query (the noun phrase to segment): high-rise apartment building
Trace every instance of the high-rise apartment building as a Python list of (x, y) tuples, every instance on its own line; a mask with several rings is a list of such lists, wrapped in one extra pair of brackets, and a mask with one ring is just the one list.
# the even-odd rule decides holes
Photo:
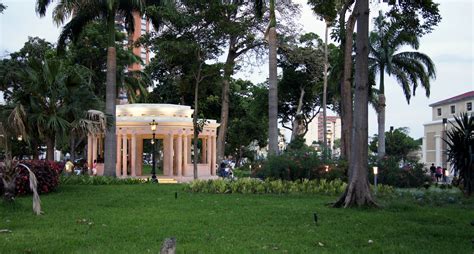
[[(323, 144), (323, 135), (324, 131), (323, 126), (323, 116), (320, 112), (315, 118), (308, 126), (308, 131), (304, 137), (308, 146), (314, 146), (319, 143), (319, 144)], [(333, 154), (336, 155), (339, 153), (339, 149), (335, 149), (334, 144), (335, 141), (341, 138), (341, 120), (339, 116), (327, 116), (326, 119), (327, 143), (329, 147), (333, 150)]]
[[(128, 34), (127, 38), (124, 42), (125, 47), (129, 47), (134, 45), (138, 41), (141, 36), (146, 34), (150, 32), (151, 28), (150, 21), (145, 18), (140, 16), (139, 12), (133, 12), (134, 26), (133, 33)], [(145, 65), (149, 64), (150, 60), (150, 53), (149, 48), (141, 46), (137, 47), (133, 47), (132, 50), (133, 54), (140, 57), (143, 63), (135, 63), (128, 67), (128, 70), (132, 71), (143, 70)], [(127, 94), (125, 90), (121, 89), (119, 92), (118, 100), (118, 104), (128, 104), (128, 98)], [(124, 17), (117, 17), (116, 22), (122, 32), (127, 33), (124, 23)]]

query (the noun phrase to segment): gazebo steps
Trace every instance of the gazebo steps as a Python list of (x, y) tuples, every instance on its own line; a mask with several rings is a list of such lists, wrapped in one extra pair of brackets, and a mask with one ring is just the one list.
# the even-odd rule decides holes
[(159, 185), (160, 184), (177, 184), (178, 182), (178, 181), (172, 178), (158, 178)]

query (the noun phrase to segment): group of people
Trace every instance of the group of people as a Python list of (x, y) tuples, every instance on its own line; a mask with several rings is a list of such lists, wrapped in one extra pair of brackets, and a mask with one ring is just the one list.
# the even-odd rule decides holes
[(92, 168), (89, 168), (87, 161), (85, 161), (82, 165), (82, 166), (78, 164), (76, 165), (69, 159), (67, 159), (67, 160), (64, 167), (64, 173), (67, 175), (89, 175), (96, 176), (97, 174), (97, 160), (94, 160), (93, 163)]
[(430, 168), (430, 174), (433, 181), (437, 180), (436, 181), (437, 183), (441, 181), (445, 183), (447, 182), (446, 172), (446, 168), (443, 168), (439, 166), (437, 167), (436, 167), (433, 162)]
[(233, 171), (232, 167), (230, 163), (228, 164), (224, 162), (221, 162), (221, 163), (218, 170), (218, 176), (225, 178), (230, 178), (230, 179), (234, 178)]

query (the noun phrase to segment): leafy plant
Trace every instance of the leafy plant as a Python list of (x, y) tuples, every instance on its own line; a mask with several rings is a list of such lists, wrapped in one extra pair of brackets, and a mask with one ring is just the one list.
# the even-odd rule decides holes
[[(399, 158), (397, 157), (385, 156), (379, 163), (378, 181), (379, 183), (401, 188), (406, 188), (421, 187), (427, 182), (432, 182), (429, 176), (424, 168), (423, 164), (413, 161), (406, 164), (402, 167), (400, 167), (399, 162)], [(369, 178), (373, 180), (373, 173), (371, 169), (369, 172)]]
[(140, 184), (148, 182), (148, 179), (128, 178), (120, 179), (120, 178), (104, 176), (95, 176), (93, 177), (85, 175), (75, 176), (63, 176), (63, 174), (60, 178), (60, 183), (67, 185), (119, 185), (136, 184)]
[[(243, 178), (233, 181), (225, 180), (221, 179), (217, 180), (197, 180), (185, 185), (184, 189), (189, 192), (222, 194), (227, 193), (256, 194), (277, 194), (300, 193), (326, 194), (331, 195), (335, 195), (343, 193), (348, 184), (339, 179), (328, 181), (326, 179), (318, 180), (309, 180), (307, 179), (294, 181), (276, 180), (265, 179), (264, 181), (253, 178)], [(377, 193), (381, 195), (390, 195), (394, 193), (394, 187), (383, 185), (378, 185)]]
[(459, 182), (461, 183), (461, 187), (467, 195), (470, 195), (474, 189), (474, 164), (473, 160), (474, 154), (474, 116), (466, 113), (462, 113), (458, 116), (455, 116), (455, 121), (451, 123), (453, 127), (446, 133), (447, 138), (445, 141), (448, 146), (447, 152), (448, 160), (453, 166), (455, 175), (459, 175)]
[[(26, 161), (22, 163), (28, 166), (35, 175), (37, 180), (38, 193), (42, 194), (52, 192), (58, 187), (59, 183), (59, 175), (62, 168), (60, 164), (50, 161), (46, 161), (35, 160), (31, 161)], [(30, 176), (29, 172), (23, 168), (19, 168), (18, 172), (18, 176), (16, 179), (16, 194), (19, 195), (29, 194), (32, 193), (29, 180)]]

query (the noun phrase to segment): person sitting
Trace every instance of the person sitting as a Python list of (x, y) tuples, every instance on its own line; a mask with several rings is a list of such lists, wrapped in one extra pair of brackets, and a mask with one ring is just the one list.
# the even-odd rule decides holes
[(72, 174), (74, 168), (74, 164), (72, 163), (70, 159), (67, 159), (67, 162), (66, 162), (64, 170), (65, 170), (65, 174), (69, 176), (70, 175)]
[(224, 162), (221, 162), (221, 163), (218, 170), (218, 176), (223, 177), (224, 177), (226, 165)]
[(92, 170), (92, 176), (96, 176), (97, 174), (97, 160), (95, 160), (93, 161)]

